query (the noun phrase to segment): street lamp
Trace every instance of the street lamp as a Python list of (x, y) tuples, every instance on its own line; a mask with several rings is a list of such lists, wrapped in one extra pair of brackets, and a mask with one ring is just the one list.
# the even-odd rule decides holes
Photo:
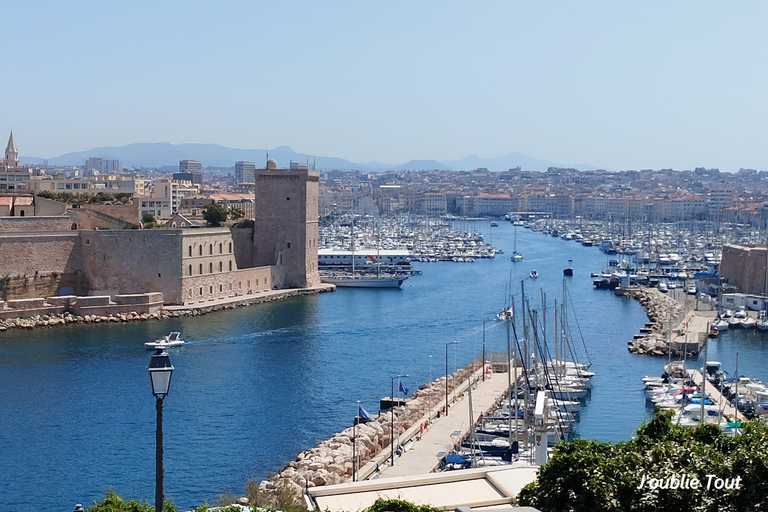
[(398, 375), (391, 377), (391, 393), (390, 397), (391, 433), (390, 437), (391, 441), (391, 447), (390, 466), (394, 466), (394, 380), (398, 378), (398, 384), (401, 377), (408, 377), (408, 374), (398, 374)]
[(148, 370), (152, 389), (152, 393), (156, 399), (156, 478), (155, 501), (155, 512), (163, 512), (163, 449), (162, 416), (163, 401), (169, 390), (172, 372), (174, 368), (171, 364), (168, 354), (159, 347), (151, 357), (147, 370)]
[(445, 411), (446, 417), (448, 414), (448, 371), (448, 348), (450, 345), (459, 344), (459, 341), (454, 340), (454, 341), (445, 343)]

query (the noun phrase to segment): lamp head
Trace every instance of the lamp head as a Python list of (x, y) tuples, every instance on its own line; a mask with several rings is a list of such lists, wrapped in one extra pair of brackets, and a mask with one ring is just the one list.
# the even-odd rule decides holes
[(157, 398), (163, 398), (168, 394), (169, 390), (172, 372), (174, 368), (171, 364), (168, 354), (159, 347), (151, 357), (147, 369), (150, 377), (150, 381), (152, 389), (152, 394)]

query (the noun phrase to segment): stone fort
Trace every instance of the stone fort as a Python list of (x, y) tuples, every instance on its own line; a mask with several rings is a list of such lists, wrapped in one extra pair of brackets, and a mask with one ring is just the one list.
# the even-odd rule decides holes
[(235, 297), (273, 289), (308, 288), (320, 285), (317, 267), (318, 220), (317, 215), (319, 171), (306, 169), (279, 169), (275, 160), (269, 160), (265, 169), (256, 169), (255, 218), (252, 227), (230, 228), (72, 230), (68, 222), (66, 230), (0, 231), (0, 300), (6, 301), (68, 295), (124, 296), (130, 294), (162, 293), (164, 304), (183, 305), (201, 304), (216, 299)]

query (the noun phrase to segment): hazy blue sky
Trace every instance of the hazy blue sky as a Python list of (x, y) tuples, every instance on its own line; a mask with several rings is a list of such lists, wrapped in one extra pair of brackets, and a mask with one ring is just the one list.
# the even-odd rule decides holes
[(766, 146), (768, 111), (768, 2), (674, 1), (653, 2), (495, 1), (226, 1), (35, 1), (6, 2), (2, 9), (2, 62), (0, 136), (3, 144), (11, 127), (21, 155), (48, 157), (94, 147), (139, 142), (212, 143), (241, 148), (268, 148), (289, 144), (295, 151), (359, 161), (403, 162), (412, 159), (457, 159), (472, 153), (491, 158), (515, 151), (563, 163), (587, 163), (614, 169), (718, 167), (730, 171), (743, 167), (768, 169)]

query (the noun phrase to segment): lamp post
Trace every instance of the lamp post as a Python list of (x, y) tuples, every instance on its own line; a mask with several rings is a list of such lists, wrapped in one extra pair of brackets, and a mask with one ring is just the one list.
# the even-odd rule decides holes
[(172, 372), (174, 368), (171, 364), (168, 354), (159, 347), (151, 357), (147, 370), (148, 370), (152, 389), (152, 393), (156, 399), (156, 478), (155, 501), (155, 512), (163, 512), (163, 449), (162, 416), (163, 401), (169, 390)]
[(390, 440), (391, 438), (391, 447), (390, 466), (394, 466), (394, 380), (398, 378), (398, 384), (401, 377), (408, 377), (408, 374), (398, 374), (398, 375), (391, 377), (391, 392), (390, 399), (391, 431)]
[(459, 341), (454, 340), (454, 341), (445, 343), (445, 411), (446, 417), (448, 414), (448, 393), (449, 395), (448, 386), (448, 348), (450, 345), (459, 344)]
[(353, 449), (352, 472), (352, 482), (355, 482), (356, 478), (356, 466), (357, 462), (356, 451), (356, 443), (357, 445), (356, 436), (357, 425), (359, 421), (358, 415), (360, 410), (360, 405), (361, 401), (357, 399), (357, 408), (355, 417), (353, 419)]

